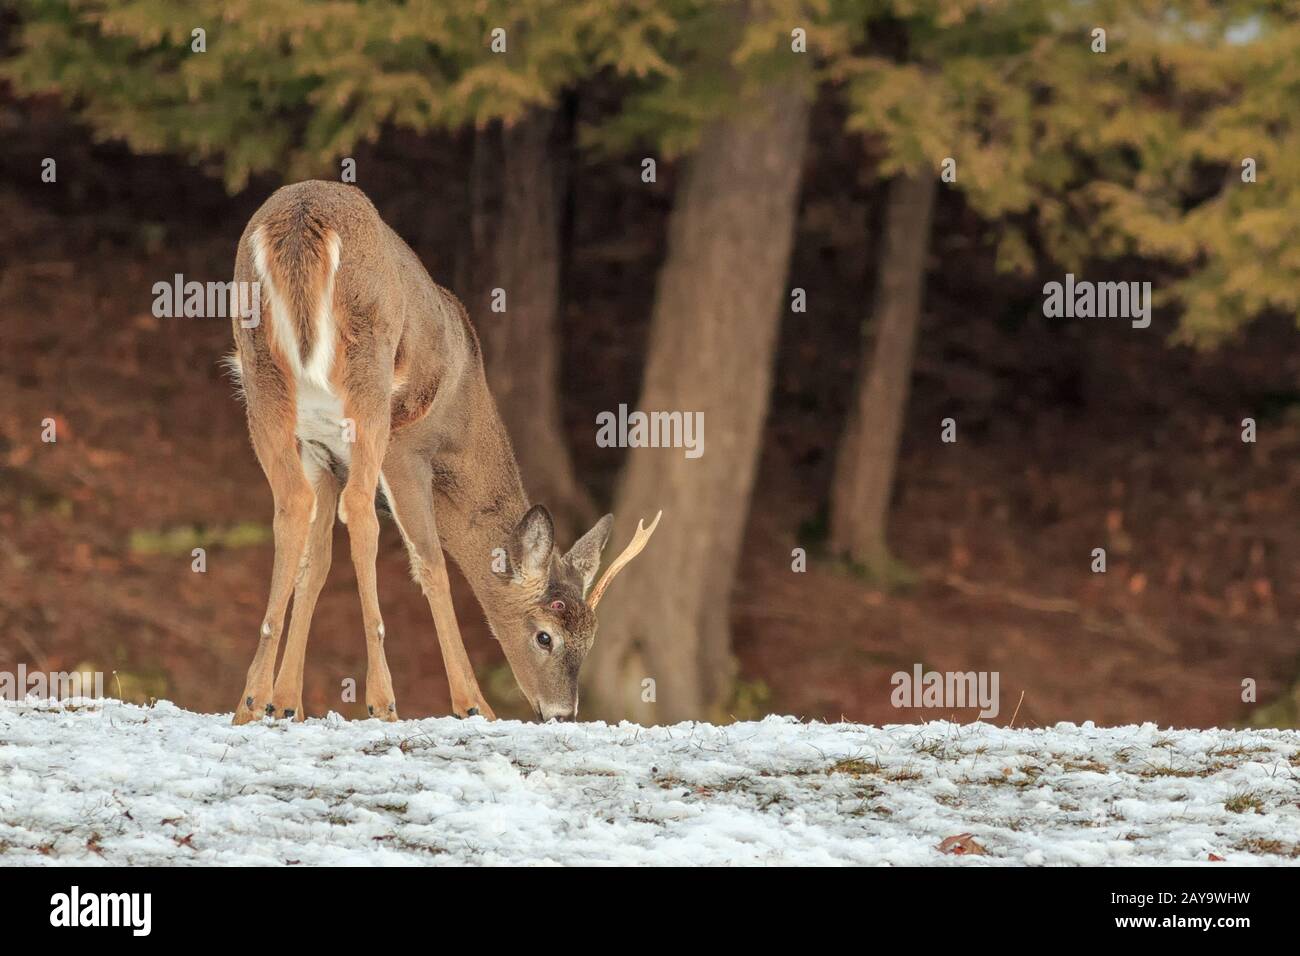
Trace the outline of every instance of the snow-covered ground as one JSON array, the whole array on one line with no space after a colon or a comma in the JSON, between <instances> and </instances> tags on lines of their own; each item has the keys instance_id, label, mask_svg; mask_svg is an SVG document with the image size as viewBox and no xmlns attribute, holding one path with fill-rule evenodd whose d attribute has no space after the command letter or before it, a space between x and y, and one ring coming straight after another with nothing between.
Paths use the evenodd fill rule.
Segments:
<instances>
[{"instance_id":1,"label":"snow-covered ground","mask_svg":"<svg viewBox=\"0 0 1300 956\"><path fill-rule=\"evenodd\" d=\"M1300 735L1293 731L1171 731L1149 725L1111 728L1066 724L1031 730L944 723L884 726L806 724L778 717L726 726L544 725L437 718L387 724L338 718L232 727L229 715L196 715L163 701L148 709L113 701L37 702L0 702L0 864L921 864L968 865L1013 864L1275 864L1300 862Z\"/></svg>"}]
</instances>

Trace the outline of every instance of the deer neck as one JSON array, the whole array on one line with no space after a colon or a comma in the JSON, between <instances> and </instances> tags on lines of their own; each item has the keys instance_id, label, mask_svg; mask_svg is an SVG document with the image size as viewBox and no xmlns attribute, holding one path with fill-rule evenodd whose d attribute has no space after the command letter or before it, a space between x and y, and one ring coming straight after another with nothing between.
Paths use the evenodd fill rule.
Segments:
<instances>
[{"instance_id":1,"label":"deer neck","mask_svg":"<svg viewBox=\"0 0 1300 956\"><path fill-rule=\"evenodd\" d=\"M441 543L459 567L491 621L496 596L504 587L498 572L502 567L502 548L508 554L509 543L516 526L530 507L508 435L484 383L478 401L471 403L463 433L468 438L464 444L436 458L434 465L435 511Z\"/></svg>"}]
</instances>

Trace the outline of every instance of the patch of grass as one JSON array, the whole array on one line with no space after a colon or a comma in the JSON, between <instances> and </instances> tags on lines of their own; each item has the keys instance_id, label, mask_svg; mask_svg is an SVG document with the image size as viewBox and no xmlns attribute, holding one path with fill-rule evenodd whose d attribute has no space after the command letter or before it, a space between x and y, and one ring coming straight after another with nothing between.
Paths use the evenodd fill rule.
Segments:
<instances>
[{"instance_id":1,"label":"patch of grass","mask_svg":"<svg viewBox=\"0 0 1300 956\"><path fill-rule=\"evenodd\" d=\"M144 555L171 554L189 554L196 548L212 548L216 547L233 549L264 544L272 540L272 529L267 525L250 522L244 522L225 528L206 528L202 526L180 526L157 531L143 530L132 531L127 541L130 553Z\"/></svg>"},{"instance_id":2,"label":"patch of grass","mask_svg":"<svg viewBox=\"0 0 1300 956\"><path fill-rule=\"evenodd\" d=\"M1038 778L1044 773L1044 768L1036 765L1029 765L1014 770L1008 767L1003 768L1001 772L977 779L967 776L958 782L965 785L971 785L992 787L1005 786L1022 789L1037 785Z\"/></svg>"},{"instance_id":3,"label":"patch of grass","mask_svg":"<svg viewBox=\"0 0 1300 956\"><path fill-rule=\"evenodd\" d=\"M420 734L398 739L388 736L370 743L361 748L362 753L372 756L383 756L396 746L402 754L406 754L436 746L437 742L427 734Z\"/></svg>"},{"instance_id":4,"label":"patch of grass","mask_svg":"<svg viewBox=\"0 0 1300 956\"><path fill-rule=\"evenodd\" d=\"M827 774L844 773L856 778L866 775L879 773L881 769L878 764L872 764L861 758L845 758L837 762L827 769Z\"/></svg>"},{"instance_id":5,"label":"patch of grass","mask_svg":"<svg viewBox=\"0 0 1300 956\"><path fill-rule=\"evenodd\" d=\"M789 806L789 801L784 796L777 794L766 796L758 805L757 809L760 811L765 811L773 807L780 809L785 808Z\"/></svg>"},{"instance_id":6,"label":"patch of grass","mask_svg":"<svg viewBox=\"0 0 1300 956\"><path fill-rule=\"evenodd\" d=\"M447 852L444 848L428 844L418 843L393 835L382 835L371 838L376 842L383 842L402 850L426 853L432 855L439 855Z\"/></svg>"},{"instance_id":7,"label":"patch of grass","mask_svg":"<svg viewBox=\"0 0 1300 956\"><path fill-rule=\"evenodd\" d=\"M1189 778L1203 775L1204 773L1186 769L1176 769L1172 767L1150 767L1140 772L1139 776L1146 778L1159 778L1163 777L1184 778Z\"/></svg>"},{"instance_id":8,"label":"patch of grass","mask_svg":"<svg viewBox=\"0 0 1300 956\"><path fill-rule=\"evenodd\" d=\"M909 768L903 769L891 772L885 775L885 779L891 782L908 782L922 779L922 775L919 771Z\"/></svg>"},{"instance_id":9,"label":"patch of grass","mask_svg":"<svg viewBox=\"0 0 1300 956\"><path fill-rule=\"evenodd\" d=\"M873 783L865 781L858 781L852 787L852 796L858 802L850 809L843 810L844 814L848 816L858 817L870 815L885 816L891 815L893 811L883 806L873 802L884 796L883 790Z\"/></svg>"},{"instance_id":10,"label":"patch of grass","mask_svg":"<svg viewBox=\"0 0 1300 956\"><path fill-rule=\"evenodd\" d=\"M1264 802L1256 793L1247 791L1233 796L1225 802L1225 809L1230 812L1239 813L1250 811L1262 813L1264 809Z\"/></svg>"},{"instance_id":11,"label":"patch of grass","mask_svg":"<svg viewBox=\"0 0 1300 956\"><path fill-rule=\"evenodd\" d=\"M1105 765L1093 760L1087 761L1067 761L1062 764L1063 769L1067 771L1086 771L1106 774L1110 772L1110 768Z\"/></svg>"},{"instance_id":12,"label":"patch of grass","mask_svg":"<svg viewBox=\"0 0 1300 956\"><path fill-rule=\"evenodd\" d=\"M695 788L686 781L681 778L674 775L667 775L654 778L654 782L662 789L667 790L680 790L687 794Z\"/></svg>"},{"instance_id":13,"label":"patch of grass","mask_svg":"<svg viewBox=\"0 0 1300 956\"><path fill-rule=\"evenodd\" d=\"M894 813L889 808L879 804L872 804L868 802L879 797L881 793L874 788L868 788L860 794L860 802L850 810L845 811L845 816L856 817L864 817L869 815L880 816L890 816Z\"/></svg>"},{"instance_id":14,"label":"patch of grass","mask_svg":"<svg viewBox=\"0 0 1300 956\"><path fill-rule=\"evenodd\" d=\"M1223 749L1210 753L1210 757L1241 757L1259 753L1266 753L1270 752L1270 748L1262 746L1259 747L1249 748L1238 747Z\"/></svg>"},{"instance_id":15,"label":"patch of grass","mask_svg":"<svg viewBox=\"0 0 1300 956\"><path fill-rule=\"evenodd\" d=\"M1300 858L1300 844L1290 844L1277 840L1254 838L1241 841L1234 845L1232 849L1257 855L1274 855L1292 858Z\"/></svg>"},{"instance_id":16,"label":"patch of grass","mask_svg":"<svg viewBox=\"0 0 1300 956\"><path fill-rule=\"evenodd\" d=\"M947 741L936 737L914 748L915 752L927 754L941 759L947 755Z\"/></svg>"},{"instance_id":17,"label":"patch of grass","mask_svg":"<svg viewBox=\"0 0 1300 956\"><path fill-rule=\"evenodd\" d=\"M1035 785L1039 777L1043 775L1045 768L1041 766L1031 764L1017 768L1009 773L1004 773L1007 782L1021 788ZM1017 775L1021 775L1021 779L1014 779Z\"/></svg>"}]
</instances>

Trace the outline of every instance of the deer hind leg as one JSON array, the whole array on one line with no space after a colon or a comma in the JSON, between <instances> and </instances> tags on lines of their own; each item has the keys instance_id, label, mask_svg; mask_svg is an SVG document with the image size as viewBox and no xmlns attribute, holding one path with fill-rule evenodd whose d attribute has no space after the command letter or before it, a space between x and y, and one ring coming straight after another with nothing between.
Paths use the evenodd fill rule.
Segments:
<instances>
[{"instance_id":1,"label":"deer hind leg","mask_svg":"<svg viewBox=\"0 0 1300 956\"><path fill-rule=\"evenodd\" d=\"M333 528L339 493L338 482L329 470L321 468L315 482L315 509L294 592L289 629L285 651L275 683L272 701L272 715L298 721L306 719L301 700L306 648L313 613L331 564Z\"/></svg>"},{"instance_id":2,"label":"deer hind leg","mask_svg":"<svg viewBox=\"0 0 1300 956\"><path fill-rule=\"evenodd\" d=\"M465 650L454 609L446 565L437 530L433 507L432 476L429 465L415 457L391 451L384 465L385 494L410 555L412 574L429 602L450 688L452 709L456 717L478 714L493 720L495 715L483 697Z\"/></svg>"},{"instance_id":3,"label":"deer hind leg","mask_svg":"<svg viewBox=\"0 0 1300 956\"><path fill-rule=\"evenodd\" d=\"M273 400L284 396L270 392L264 403L250 408L250 432L254 449L270 484L274 500L273 530L275 551L269 598L260 631L259 643L246 677L245 687L234 715L234 724L245 724L272 712L273 672L286 612L305 546L315 498L314 491L305 474L299 456L295 427L296 417L291 403Z\"/></svg>"},{"instance_id":4,"label":"deer hind leg","mask_svg":"<svg viewBox=\"0 0 1300 956\"><path fill-rule=\"evenodd\" d=\"M379 535L379 521L375 506L375 496L389 435L390 413L387 382L379 389L367 389L361 395L351 394L344 401L345 420L355 428L355 440L351 449L348 479L341 496L340 515L348 529L352 562L354 566L362 609L367 648L366 698L368 714L379 719L392 722L397 719L396 704L384 648L385 634L377 593L376 564ZM383 366L376 362L365 365L372 369Z\"/></svg>"}]
</instances>

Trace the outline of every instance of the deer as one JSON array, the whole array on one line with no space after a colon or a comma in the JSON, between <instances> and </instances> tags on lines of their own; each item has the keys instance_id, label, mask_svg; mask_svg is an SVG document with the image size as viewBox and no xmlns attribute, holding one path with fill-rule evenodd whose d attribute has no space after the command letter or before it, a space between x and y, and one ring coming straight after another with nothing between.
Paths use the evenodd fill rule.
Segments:
<instances>
[{"instance_id":1,"label":"deer","mask_svg":"<svg viewBox=\"0 0 1300 956\"><path fill-rule=\"evenodd\" d=\"M444 549L468 580L531 712L541 721L577 719L580 669L596 635L596 610L611 581L646 545L663 512L646 529L642 521L626 550L595 580L614 518L607 514L563 553L556 547L554 519L543 505L529 503L510 440L488 388L479 340L462 303L432 280L414 251L387 225L361 189L340 182L309 181L281 187L254 213L239 239L232 291L257 282L256 313L231 307L235 349L225 360L245 406L251 444L272 491L274 557L267 603L255 652L233 720L238 725L269 717L303 721L302 685L310 620L330 567L335 516L346 526L362 611L366 644L366 713L384 722L398 719L375 580L381 510L391 516L408 551L411 574L428 601L447 676L453 716L495 718L470 666L453 605ZM272 680L291 595L293 607L283 658Z\"/></svg>"}]
</instances>

